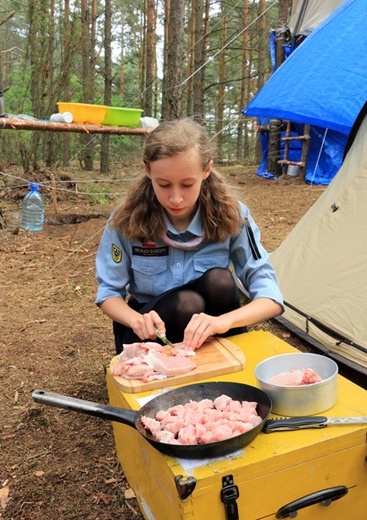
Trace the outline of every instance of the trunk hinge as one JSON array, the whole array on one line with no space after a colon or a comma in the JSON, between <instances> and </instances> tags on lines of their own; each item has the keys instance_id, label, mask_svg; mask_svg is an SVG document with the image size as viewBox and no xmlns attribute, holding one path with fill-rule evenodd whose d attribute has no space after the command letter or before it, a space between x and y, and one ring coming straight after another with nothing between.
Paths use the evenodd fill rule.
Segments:
<instances>
[{"instance_id":1,"label":"trunk hinge","mask_svg":"<svg viewBox=\"0 0 367 520\"><path fill-rule=\"evenodd\" d=\"M233 475L229 475L222 478L222 488L220 496L221 496L221 500L224 504L226 513L226 520L239 520L238 509L236 501L239 496L239 491L238 486L234 484Z\"/></svg>"}]
</instances>

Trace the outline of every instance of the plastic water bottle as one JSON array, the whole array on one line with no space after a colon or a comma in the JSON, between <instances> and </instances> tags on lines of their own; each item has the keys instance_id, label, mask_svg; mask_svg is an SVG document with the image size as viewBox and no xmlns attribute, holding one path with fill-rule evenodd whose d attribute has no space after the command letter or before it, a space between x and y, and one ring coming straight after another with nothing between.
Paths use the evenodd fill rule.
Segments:
<instances>
[{"instance_id":1,"label":"plastic water bottle","mask_svg":"<svg viewBox=\"0 0 367 520\"><path fill-rule=\"evenodd\" d=\"M22 205L22 214L21 227L26 230L34 231L38 231L42 230L44 221L44 202L41 193L40 193L38 184L34 183L29 183L29 190L28 194L24 197Z\"/></svg>"}]
</instances>

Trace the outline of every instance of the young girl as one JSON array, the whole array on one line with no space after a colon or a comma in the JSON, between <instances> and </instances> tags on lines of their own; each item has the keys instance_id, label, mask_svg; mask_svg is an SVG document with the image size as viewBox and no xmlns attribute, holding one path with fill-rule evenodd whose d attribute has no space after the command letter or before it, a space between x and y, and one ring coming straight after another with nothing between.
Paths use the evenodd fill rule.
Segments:
<instances>
[{"instance_id":1,"label":"young girl","mask_svg":"<svg viewBox=\"0 0 367 520\"><path fill-rule=\"evenodd\" d=\"M260 243L260 233L247 207L230 195L229 188L219 174L212 169L211 148L208 136L200 125L187 119L162 123L145 138L143 157L145 174L131 189L126 199L113 213L104 231L96 258L97 278L99 285L96 302L105 314L113 320L116 352L121 352L124 344L144 340L151 341L165 335L171 342L181 342L193 349L199 348L211 335L230 335L245 331L248 326L281 314L283 307L282 297L267 253ZM241 307L235 274L249 293L250 302Z\"/></svg>"}]
</instances>

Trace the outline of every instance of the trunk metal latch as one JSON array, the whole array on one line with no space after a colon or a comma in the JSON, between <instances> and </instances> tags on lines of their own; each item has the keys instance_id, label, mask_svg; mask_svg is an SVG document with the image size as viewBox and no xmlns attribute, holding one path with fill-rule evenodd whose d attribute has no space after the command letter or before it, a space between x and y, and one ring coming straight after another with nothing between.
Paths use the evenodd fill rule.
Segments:
<instances>
[{"instance_id":1,"label":"trunk metal latch","mask_svg":"<svg viewBox=\"0 0 367 520\"><path fill-rule=\"evenodd\" d=\"M175 476L175 483L180 499L183 500L187 498L191 495L195 488L196 487L197 481L194 477L190 476L188 478L184 479L182 475L177 475L179 476Z\"/></svg>"},{"instance_id":2,"label":"trunk metal latch","mask_svg":"<svg viewBox=\"0 0 367 520\"><path fill-rule=\"evenodd\" d=\"M233 475L228 475L222 478L221 500L224 504L226 513L226 520L239 520L238 509L236 501L239 496L239 491L238 486L234 484Z\"/></svg>"}]
</instances>

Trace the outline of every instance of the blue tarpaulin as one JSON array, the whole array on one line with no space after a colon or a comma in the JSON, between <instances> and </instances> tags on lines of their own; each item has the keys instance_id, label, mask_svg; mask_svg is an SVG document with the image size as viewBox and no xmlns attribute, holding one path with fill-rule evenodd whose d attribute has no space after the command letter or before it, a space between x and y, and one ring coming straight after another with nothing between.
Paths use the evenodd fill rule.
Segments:
<instances>
[{"instance_id":1,"label":"blue tarpaulin","mask_svg":"<svg viewBox=\"0 0 367 520\"><path fill-rule=\"evenodd\" d=\"M242 112L247 116L253 116L270 119L280 119L313 126L312 131L319 135L319 143L315 139L317 151L311 150L308 158L307 175L313 176L315 183L327 184L340 167L344 146L352 126L367 98L367 0L346 0L323 22L304 41L284 62L274 73L263 87ZM311 171L313 162L324 160L320 155L320 143L329 147L326 170L330 179L326 180L321 172L321 182L315 181L315 172ZM328 128L326 137L322 133Z\"/></svg>"},{"instance_id":2,"label":"blue tarpaulin","mask_svg":"<svg viewBox=\"0 0 367 520\"><path fill-rule=\"evenodd\" d=\"M245 115L252 116L289 120L301 123L306 123L348 134L367 97L367 0L347 0L332 13L285 61L275 72L264 86L244 110Z\"/></svg>"},{"instance_id":3,"label":"blue tarpaulin","mask_svg":"<svg viewBox=\"0 0 367 520\"><path fill-rule=\"evenodd\" d=\"M343 156L348 136L342 133L315 126L310 126L310 139L306 170L304 177L305 182L309 184L328 185L338 171L343 161ZM261 161L257 170L257 175L265 178L272 179L276 178L275 174L268 171L267 167L268 159L268 139L269 133L261 131L259 135L262 157ZM302 145L300 141L290 141L288 155L288 160L297 162L301 160ZM294 131L289 135L294 136L304 135L304 124L293 124ZM284 159L284 141L280 141L279 159ZM269 125L270 121L261 117L259 120L261 126ZM285 137L285 132L281 132L280 137Z\"/></svg>"}]
</instances>

